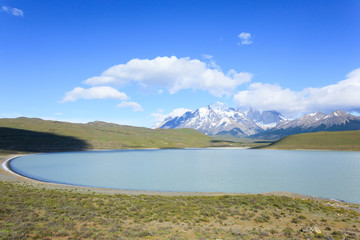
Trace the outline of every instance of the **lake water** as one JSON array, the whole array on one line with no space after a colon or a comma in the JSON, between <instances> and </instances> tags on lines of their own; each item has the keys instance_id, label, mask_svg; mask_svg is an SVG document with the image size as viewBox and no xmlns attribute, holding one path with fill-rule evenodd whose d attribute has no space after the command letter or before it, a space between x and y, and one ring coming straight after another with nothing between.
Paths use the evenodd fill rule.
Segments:
<instances>
[{"instance_id":1,"label":"lake water","mask_svg":"<svg viewBox=\"0 0 360 240\"><path fill-rule=\"evenodd\" d=\"M233 149L193 149L189 150L131 150L37 154L16 158L10 162L11 169L19 174L38 180L74 185L133 190L195 192L260 193L274 191L286 191L303 194L360 203L360 152L312 151L296 151Z\"/></svg>"}]
</instances>

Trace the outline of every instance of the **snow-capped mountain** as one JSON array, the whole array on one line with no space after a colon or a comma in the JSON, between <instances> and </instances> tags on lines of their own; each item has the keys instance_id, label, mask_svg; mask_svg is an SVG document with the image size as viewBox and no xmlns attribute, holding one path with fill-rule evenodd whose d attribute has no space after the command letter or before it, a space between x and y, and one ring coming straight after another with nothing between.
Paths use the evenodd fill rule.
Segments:
<instances>
[{"instance_id":1,"label":"snow-capped mountain","mask_svg":"<svg viewBox=\"0 0 360 240\"><path fill-rule=\"evenodd\" d=\"M157 122L157 123L154 124L154 128L159 128L167 122L177 117L179 117L187 113L187 112L191 112L193 111L188 109L182 108L177 108L179 109L175 109L170 113L166 115L161 113L153 113L152 116L156 118Z\"/></svg>"},{"instance_id":2,"label":"snow-capped mountain","mask_svg":"<svg viewBox=\"0 0 360 240\"><path fill-rule=\"evenodd\" d=\"M323 113L319 112L308 114L292 120L288 120L280 113L276 111L265 111L261 112L250 108L246 114L239 109L237 110L219 102L193 111L183 111L185 114L172 115L167 118L160 124L160 128L192 128L209 135L230 135L238 137L247 137L259 139L278 139L288 135L310 132L325 131L332 131L355 130L360 129L360 117L357 117L343 111L339 111L333 112L327 115Z\"/></svg>"},{"instance_id":3,"label":"snow-capped mountain","mask_svg":"<svg viewBox=\"0 0 360 240\"><path fill-rule=\"evenodd\" d=\"M356 130L360 130L360 117L357 117L343 111L339 110L331 113L327 115L321 112L318 112L305 115L302 116L293 120L288 120L280 123L276 126L268 131L251 136L252 138L273 139L278 139L285 136L302 133L324 131L335 131Z\"/></svg>"},{"instance_id":4,"label":"snow-capped mountain","mask_svg":"<svg viewBox=\"0 0 360 240\"><path fill-rule=\"evenodd\" d=\"M261 112L257 110L254 111L251 107L250 107L247 113L247 118L248 118L254 121L257 125L265 130L268 129L272 128L278 125L278 124L287 120L282 114L278 112L273 110L271 111L265 111Z\"/></svg>"},{"instance_id":5,"label":"snow-capped mountain","mask_svg":"<svg viewBox=\"0 0 360 240\"><path fill-rule=\"evenodd\" d=\"M293 120L284 122L275 127L275 129L287 129L291 128L310 129L316 129L320 127L325 130L337 126L341 126L345 127L345 126L354 121L360 121L360 117L357 117L343 111L339 110L331 113L327 115L321 112L319 112L308 114Z\"/></svg>"},{"instance_id":6,"label":"snow-capped mountain","mask_svg":"<svg viewBox=\"0 0 360 240\"><path fill-rule=\"evenodd\" d=\"M247 118L247 117L242 111L233 109L222 103L218 102L202 108L200 108L194 111L190 111L180 116L173 117L162 123L161 128L192 128L209 135L223 134L227 134L228 130L229 131L237 132L232 134L238 136L249 136L263 131L262 128L255 124L255 122Z\"/></svg>"}]
</instances>

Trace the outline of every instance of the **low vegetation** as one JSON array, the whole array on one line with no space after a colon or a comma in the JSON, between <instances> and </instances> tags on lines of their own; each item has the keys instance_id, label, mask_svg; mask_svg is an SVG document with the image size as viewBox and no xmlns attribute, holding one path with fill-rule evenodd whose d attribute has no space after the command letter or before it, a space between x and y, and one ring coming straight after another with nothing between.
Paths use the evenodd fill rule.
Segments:
<instances>
[{"instance_id":1,"label":"low vegetation","mask_svg":"<svg viewBox=\"0 0 360 240\"><path fill-rule=\"evenodd\" d=\"M271 149L303 149L326 150L353 151L360 151L360 131L359 130L355 131L348 131L330 132L326 132L306 133L293 135L285 137L265 147Z\"/></svg>"},{"instance_id":2,"label":"low vegetation","mask_svg":"<svg viewBox=\"0 0 360 240\"><path fill-rule=\"evenodd\" d=\"M210 136L214 139L222 141L226 141L231 142L240 143L251 148L258 148L267 146L273 142L272 140L251 139L249 138L240 137L236 137L229 135L213 135L215 136Z\"/></svg>"},{"instance_id":3,"label":"low vegetation","mask_svg":"<svg viewBox=\"0 0 360 240\"><path fill-rule=\"evenodd\" d=\"M334 206L330 203L316 200L293 199L288 197L257 195L218 196L179 196L173 197L138 195L107 195L91 192L77 192L73 190L59 190L47 189L24 184L7 182L0 182L0 239L360 239L360 214L356 211Z\"/></svg>"}]
</instances>

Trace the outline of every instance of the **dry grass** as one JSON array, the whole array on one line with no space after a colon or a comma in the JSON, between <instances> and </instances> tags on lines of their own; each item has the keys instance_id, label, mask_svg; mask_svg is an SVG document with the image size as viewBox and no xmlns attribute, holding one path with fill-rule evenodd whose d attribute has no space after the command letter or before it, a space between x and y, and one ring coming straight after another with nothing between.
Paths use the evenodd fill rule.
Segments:
<instances>
[{"instance_id":1,"label":"dry grass","mask_svg":"<svg viewBox=\"0 0 360 240\"><path fill-rule=\"evenodd\" d=\"M155 196L105 195L91 192L82 193L71 190L55 190L36 188L31 185L5 182L0 182L0 239L171 239L307 239L360 239L360 214L354 211L332 206L327 202L316 200L308 200L287 197L256 195L224 196L209 196L173 197ZM315 229L319 229L322 233L316 233Z\"/></svg>"}]
</instances>

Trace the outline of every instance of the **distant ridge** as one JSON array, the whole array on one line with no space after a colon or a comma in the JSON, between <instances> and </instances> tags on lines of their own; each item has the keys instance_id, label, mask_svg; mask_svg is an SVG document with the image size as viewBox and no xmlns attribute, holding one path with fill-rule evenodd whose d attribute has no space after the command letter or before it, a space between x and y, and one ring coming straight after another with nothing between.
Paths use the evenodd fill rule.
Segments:
<instances>
[{"instance_id":1,"label":"distant ridge","mask_svg":"<svg viewBox=\"0 0 360 240\"><path fill-rule=\"evenodd\" d=\"M228 135L236 137L244 137L256 139L276 140L286 136L302 133L324 131L337 131L360 130L360 117L354 116L341 110L326 114L319 112L308 114L292 120L288 120L280 113L274 110L270 111L261 111L250 109L246 114L239 109L231 108L222 103L218 102L198 109L194 111L189 111L179 116L170 117L160 124L160 128L168 129L172 128L176 129L185 128L190 128L195 129L208 135Z\"/></svg>"},{"instance_id":2,"label":"distant ridge","mask_svg":"<svg viewBox=\"0 0 360 240\"><path fill-rule=\"evenodd\" d=\"M283 122L271 129L265 132L251 136L252 138L273 139L279 139L283 137L295 134L304 133L316 132L323 131L339 131L360 130L360 118L340 110L331 113L327 115L323 113L319 112L308 114L303 116L296 119Z\"/></svg>"}]
</instances>

